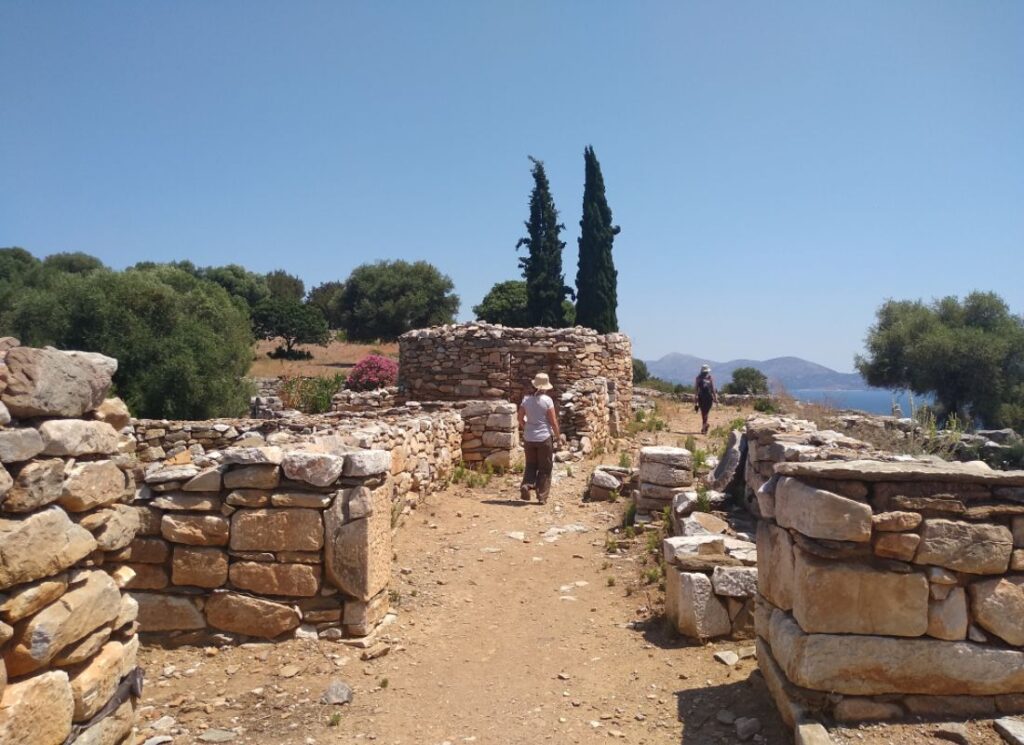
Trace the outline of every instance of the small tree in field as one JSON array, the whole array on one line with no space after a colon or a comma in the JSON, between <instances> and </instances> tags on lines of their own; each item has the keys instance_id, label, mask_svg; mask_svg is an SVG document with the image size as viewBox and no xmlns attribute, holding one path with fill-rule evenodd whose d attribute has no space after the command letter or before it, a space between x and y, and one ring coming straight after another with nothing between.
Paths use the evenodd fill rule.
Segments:
<instances>
[{"instance_id":1,"label":"small tree in field","mask_svg":"<svg viewBox=\"0 0 1024 745\"><path fill-rule=\"evenodd\" d=\"M767 377L759 370L753 367L741 367L734 370L732 376L732 381L723 387L723 392L731 394L762 395L769 393Z\"/></svg>"},{"instance_id":2,"label":"small tree in field","mask_svg":"<svg viewBox=\"0 0 1024 745\"><path fill-rule=\"evenodd\" d=\"M284 343L280 356L291 359L310 356L295 349L296 344L309 344L324 345L328 342L329 334L326 320L317 308L292 300L277 298L271 298L260 303L253 309L252 316L254 332L258 337L270 340L280 338Z\"/></svg>"}]
</instances>

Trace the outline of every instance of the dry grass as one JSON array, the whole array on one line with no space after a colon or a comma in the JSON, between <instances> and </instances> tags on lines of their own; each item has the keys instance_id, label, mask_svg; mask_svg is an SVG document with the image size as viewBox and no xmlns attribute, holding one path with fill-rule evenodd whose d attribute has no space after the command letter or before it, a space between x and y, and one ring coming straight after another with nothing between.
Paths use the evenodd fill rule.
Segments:
<instances>
[{"instance_id":1,"label":"dry grass","mask_svg":"<svg viewBox=\"0 0 1024 745\"><path fill-rule=\"evenodd\" d=\"M331 377L340 373L346 375L353 365L367 355L374 353L395 359L398 357L398 343L383 343L376 345L332 342L327 346L301 345L297 348L313 353L313 360L280 360L268 358L267 354L277 346L277 342L262 341L257 344L253 362L249 371L250 377L279 377L284 375L306 377Z\"/></svg>"}]
</instances>

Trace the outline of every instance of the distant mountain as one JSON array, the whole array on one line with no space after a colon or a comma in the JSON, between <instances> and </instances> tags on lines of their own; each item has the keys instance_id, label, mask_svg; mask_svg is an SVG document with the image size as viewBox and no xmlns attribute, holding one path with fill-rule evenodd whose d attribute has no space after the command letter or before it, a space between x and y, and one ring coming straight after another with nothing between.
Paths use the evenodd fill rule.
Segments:
<instances>
[{"instance_id":1,"label":"distant mountain","mask_svg":"<svg viewBox=\"0 0 1024 745\"><path fill-rule=\"evenodd\" d=\"M841 373L819 364L795 357L780 357L762 361L746 359L739 359L726 362L717 362L681 353L671 353L658 360L646 361L650 374L674 383L692 384L702 364L710 364L717 385L722 386L731 380L733 370L742 367L753 367L765 374L772 386L780 384L787 390L817 389L834 390L863 390L869 388L861 376L855 373Z\"/></svg>"}]
</instances>

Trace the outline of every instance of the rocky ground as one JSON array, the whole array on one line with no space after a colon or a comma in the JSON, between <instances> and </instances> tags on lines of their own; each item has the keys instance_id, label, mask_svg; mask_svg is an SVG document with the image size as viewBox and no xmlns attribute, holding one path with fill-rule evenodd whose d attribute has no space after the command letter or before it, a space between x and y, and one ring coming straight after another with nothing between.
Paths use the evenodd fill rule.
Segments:
<instances>
[{"instance_id":1,"label":"rocky ground","mask_svg":"<svg viewBox=\"0 0 1024 745\"><path fill-rule=\"evenodd\" d=\"M656 582L648 584L647 540L641 534L617 553L608 553L608 537L618 540L624 503L585 503L580 498L594 462L618 462L618 454L608 454L589 463L558 466L551 500L544 506L519 501L515 477L497 477L484 487L454 486L425 500L397 531L393 580L395 616L366 649L337 642L305 640L215 648L145 649L139 654L148 682L140 721L141 741L150 745L216 742L309 745L373 742L414 745L621 741L653 744L739 743L738 729L757 729L748 742L783 743L791 741L768 696L746 642L725 642L700 646L685 643L667 629L659 611L661 593ZM934 722L896 727L874 726L833 731L835 741L868 744L940 742ZM698 429L693 411L678 407L670 411L668 432L640 436L673 446ZM981 745L1001 742L989 722L969 723L960 734ZM338 681L352 688L350 704L324 704L325 692ZM739 411L719 409L712 424L728 423ZM731 666L714 659L720 651L733 651L740 659ZM341 685L332 692L345 698Z\"/></svg>"}]
</instances>

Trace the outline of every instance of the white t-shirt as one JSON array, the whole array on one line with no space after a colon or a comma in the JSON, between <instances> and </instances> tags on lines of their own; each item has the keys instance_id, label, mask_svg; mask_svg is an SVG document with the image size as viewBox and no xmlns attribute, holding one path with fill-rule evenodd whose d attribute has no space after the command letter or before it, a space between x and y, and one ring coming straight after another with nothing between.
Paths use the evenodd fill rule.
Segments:
<instances>
[{"instance_id":1,"label":"white t-shirt","mask_svg":"<svg viewBox=\"0 0 1024 745\"><path fill-rule=\"evenodd\" d=\"M545 394L531 395L524 396L521 406L525 409L525 424L524 439L529 442L541 442L553 437L553 430L547 418L547 412L555 408L551 398Z\"/></svg>"}]
</instances>

